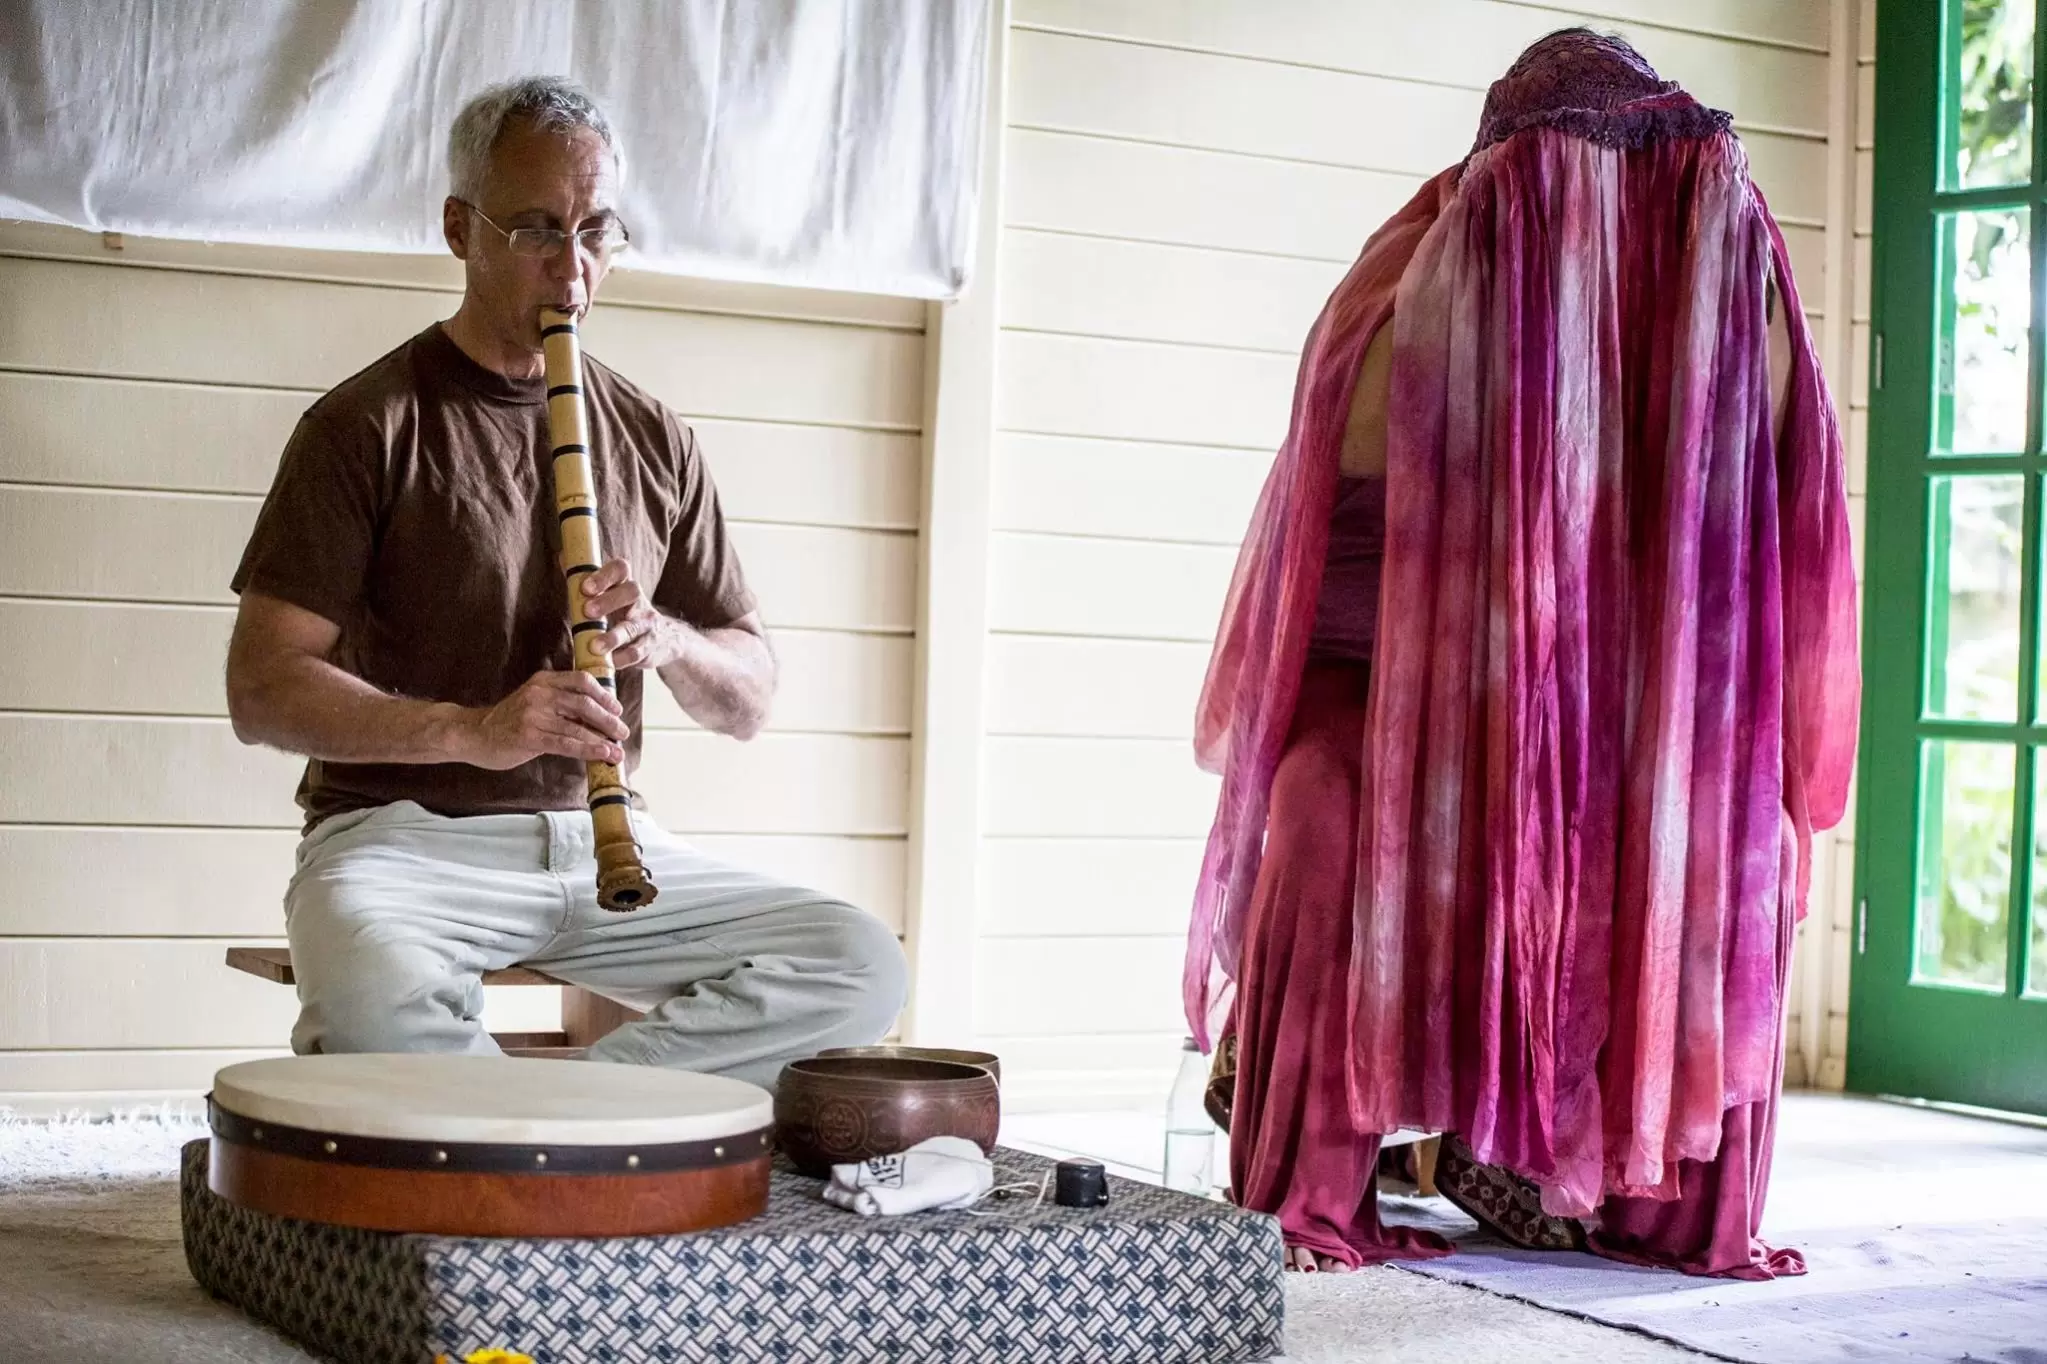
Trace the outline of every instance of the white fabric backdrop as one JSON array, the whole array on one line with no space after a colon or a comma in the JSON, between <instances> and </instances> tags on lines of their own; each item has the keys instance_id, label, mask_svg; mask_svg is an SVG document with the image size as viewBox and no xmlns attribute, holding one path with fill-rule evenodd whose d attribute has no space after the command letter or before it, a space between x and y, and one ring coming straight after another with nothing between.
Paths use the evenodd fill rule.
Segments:
<instances>
[{"instance_id":1,"label":"white fabric backdrop","mask_svg":"<svg viewBox=\"0 0 2047 1364\"><path fill-rule=\"evenodd\" d=\"M567 74L585 83L613 119L629 160L621 212L633 234L632 269L920 297L954 297L971 265L989 0L0 0L0 216L165 237L377 251L440 252L447 127L463 102L486 83L524 74Z\"/></svg>"}]
</instances>

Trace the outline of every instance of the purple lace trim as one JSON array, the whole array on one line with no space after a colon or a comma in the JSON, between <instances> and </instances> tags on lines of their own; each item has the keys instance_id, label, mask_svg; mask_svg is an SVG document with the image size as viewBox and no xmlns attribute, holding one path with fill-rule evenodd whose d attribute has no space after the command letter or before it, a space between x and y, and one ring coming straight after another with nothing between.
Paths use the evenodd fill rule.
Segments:
<instances>
[{"instance_id":1,"label":"purple lace trim","mask_svg":"<svg viewBox=\"0 0 2047 1364\"><path fill-rule=\"evenodd\" d=\"M1488 93L1473 153L1529 128L1547 127L1606 146L1634 150L1665 139L1712 137L1730 129L1731 115L1701 105L1674 82L1663 81L1649 64L1626 40L1580 28L1556 32L1532 44Z\"/></svg>"}]
</instances>

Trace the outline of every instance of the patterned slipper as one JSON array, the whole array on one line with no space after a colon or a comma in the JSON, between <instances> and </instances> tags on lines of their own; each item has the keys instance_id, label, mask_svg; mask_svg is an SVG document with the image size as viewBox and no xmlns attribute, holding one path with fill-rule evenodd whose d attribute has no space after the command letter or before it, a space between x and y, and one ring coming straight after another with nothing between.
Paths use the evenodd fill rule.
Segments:
<instances>
[{"instance_id":1,"label":"patterned slipper","mask_svg":"<svg viewBox=\"0 0 2047 1364\"><path fill-rule=\"evenodd\" d=\"M1541 1211L1539 1190L1530 1182L1502 1168L1481 1164L1461 1139L1445 1133L1439 1151L1435 1173L1436 1190L1497 1237L1517 1247L1534 1250L1586 1250L1585 1230L1579 1220L1552 1216Z\"/></svg>"}]
</instances>

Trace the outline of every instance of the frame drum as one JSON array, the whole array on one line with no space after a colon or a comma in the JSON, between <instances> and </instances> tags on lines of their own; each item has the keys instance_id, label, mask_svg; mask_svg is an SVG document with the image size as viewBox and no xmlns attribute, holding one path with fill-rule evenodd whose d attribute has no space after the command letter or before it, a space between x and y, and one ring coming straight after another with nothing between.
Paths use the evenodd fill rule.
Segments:
<instances>
[{"instance_id":1,"label":"frame drum","mask_svg":"<svg viewBox=\"0 0 2047 1364\"><path fill-rule=\"evenodd\" d=\"M675 1234L726 1226L758 1215L766 1208L773 1143L771 1097L764 1089L738 1080L647 1066L516 1057L421 1054L349 1054L286 1057L235 1064L217 1072L210 1098L209 1188L230 1202L272 1215L388 1231L470 1236L573 1237Z\"/></svg>"}]
</instances>

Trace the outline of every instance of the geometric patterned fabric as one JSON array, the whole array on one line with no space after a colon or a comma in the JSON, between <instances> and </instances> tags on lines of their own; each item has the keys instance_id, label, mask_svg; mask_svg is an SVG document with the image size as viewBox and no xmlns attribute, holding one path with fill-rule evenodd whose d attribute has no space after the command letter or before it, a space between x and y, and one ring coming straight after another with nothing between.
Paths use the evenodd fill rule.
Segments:
<instances>
[{"instance_id":1,"label":"geometric patterned fabric","mask_svg":"<svg viewBox=\"0 0 2047 1364\"><path fill-rule=\"evenodd\" d=\"M688 1235L586 1239L463 1238L381 1232L270 1216L223 1201L206 1187L208 1141L200 1138L182 1151L182 1222L188 1267L202 1287L316 1352L348 1364L419 1364L493 1347L524 1353L540 1364L867 1364L1223 1364L1266 1359L1280 1351L1283 1322L1282 1239L1276 1218L1113 1176L1106 1207L1074 1210L1024 1196L963 1211L865 1219L822 1202L819 1181L800 1176L777 1157L767 1212L743 1225ZM997 1147L997 1185L1038 1183L1054 1162Z\"/></svg>"}]
</instances>

